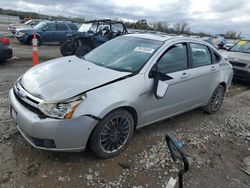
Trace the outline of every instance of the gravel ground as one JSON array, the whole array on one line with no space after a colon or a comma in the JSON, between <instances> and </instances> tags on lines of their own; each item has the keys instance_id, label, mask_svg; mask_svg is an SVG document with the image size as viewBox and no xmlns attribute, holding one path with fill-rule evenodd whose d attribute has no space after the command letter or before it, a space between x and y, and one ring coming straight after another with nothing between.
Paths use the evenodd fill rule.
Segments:
<instances>
[{"instance_id":1,"label":"gravel ground","mask_svg":"<svg viewBox=\"0 0 250 188\"><path fill-rule=\"evenodd\" d=\"M246 188L250 187L250 163L250 85L242 83L234 83L225 98L222 108L217 113L210 115L204 113L198 109L192 111L164 121L156 123L136 131L129 148L120 155L112 159L104 160L96 158L91 152L87 151L79 153L65 153L41 151L33 148L28 144L18 132L9 114L8 90L12 87L14 81L28 69L31 67L31 46L21 45L12 38L11 43L15 50L15 58L0 65L0 183L0 187L97 187L165 187L170 177L176 177L180 164L174 164L171 159L164 140L165 134L171 132L184 142L183 148L188 156L190 164L190 170L184 177L185 188L209 188L213 187L228 188ZM44 45L39 48L41 62L53 58L60 57L59 49L58 45Z\"/></svg>"}]
</instances>

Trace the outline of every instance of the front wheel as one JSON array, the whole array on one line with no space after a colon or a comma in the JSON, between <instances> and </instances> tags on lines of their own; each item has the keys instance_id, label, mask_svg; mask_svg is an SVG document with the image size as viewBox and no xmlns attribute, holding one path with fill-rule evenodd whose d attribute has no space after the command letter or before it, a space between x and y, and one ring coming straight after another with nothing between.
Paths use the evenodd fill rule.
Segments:
<instances>
[{"instance_id":1,"label":"front wheel","mask_svg":"<svg viewBox=\"0 0 250 188\"><path fill-rule=\"evenodd\" d=\"M71 42L65 41L60 47L60 51L63 56L65 56L74 55L76 52L76 47L74 45L73 46Z\"/></svg>"},{"instance_id":2,"label":"front wheel","mask_svg":"<svg viewBox=\"0 0 250 188\"><path fill-rule=\"evenodd\" d=\"M92 50L91 49L90 47L86 45L83 45L79 47L78 48L76 51L75 55L80 58Z\"/></svg>"},{"instance_id":3,"label":"front wheel","mask_svg":"<svg viewBox=\"0 0 250 188\"><path fill-rule=\"evenodd\" d=\"M134 120L131 114L125 110L117 110L110 113L102 120L101 121L94 130L90 138L90 149L98 156L104 158L109 158L117 155L121 153L126 147L130 141L132 137L134 129Z\"/></svg>"},{"instance_id":4,"label":"front wheel","mask_svg":"<svg viewBox=\"0 0 250 188\"><path fill-rule=\"evenodd\" d=\"M206 112L210 114L211 114L219 110L223 102L225 93L225 89L222 85L218 85L214 91L207 105L205 107L201 108Z\"/></svg>"},{"instance_id":5,"label":"front wheel","mask_svg":"<svg viewBox=\"0 0 250 188\"><path fill-rule=\"evenodd\" d=\"M31 45L33 45L33 37L30 37L27 42L26 44ZM42 42L40 37L37 36L37 44L38 46L41 45Z\"/></svg>"}]
</instances>

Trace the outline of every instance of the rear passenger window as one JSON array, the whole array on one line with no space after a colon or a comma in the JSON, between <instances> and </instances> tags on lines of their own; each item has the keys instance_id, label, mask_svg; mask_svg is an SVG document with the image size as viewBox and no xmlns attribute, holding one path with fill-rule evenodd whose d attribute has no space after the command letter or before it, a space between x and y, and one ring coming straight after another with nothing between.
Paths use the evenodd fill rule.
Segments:
<instances>
[{"instance_id":1,"label":"rear passenger window","mask_svg":"<svg viewBox=\"0 0 250 188\"><path fill-rule=\"evenodd\" d=\"M67 26L66 25L66 24L61 23L57 23L56 26L56 30L68 30Z\"/></svg>"},{"instance_id":2,"label":"rear passenger window","mask_svg":"<svg viewBox=\"0 0 250 188\"><path fill-rule=\"evenodd\" d=\"M208 65L212 63L211 55L209 50L207 46L201 44L197 44L191 43L190 45L192 53L192 61L193 59L192 63L193 67L198 67Z\"/></svg>"},{"instance_id":3,"label":"rear passenger window","mask_svg":"<svg viewBox=\"0 0 250 188\"><path fill-rule=\"evenodd\" d=\"M173 72L175 72L187 69L187 48L186 44L178 44L171 46L163 56L158 60L157 69L161 72L167 74Z\"/></svg>"},{"instance_id":4,"label":"rear passenger window","mask_svg":"<svg viewBox=\"0 0 250 188\"><path fill-rule=\"evenodd\" d=\"M76 25L71 23L72 24L69 24L70 29L73 30L78 30L77 26Z\"/></svg>"}]
</instances>

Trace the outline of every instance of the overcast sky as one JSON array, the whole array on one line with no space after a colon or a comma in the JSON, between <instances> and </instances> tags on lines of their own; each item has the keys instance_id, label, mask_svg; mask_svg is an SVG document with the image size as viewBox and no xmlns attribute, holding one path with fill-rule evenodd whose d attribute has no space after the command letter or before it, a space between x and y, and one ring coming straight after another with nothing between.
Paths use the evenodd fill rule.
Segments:
<instances>
[{"instance_id":1,"label":"overcast sky","mask_svg":"<svg viewBox=\"0 0 250 188\"><path fill-rule=\"evenodd\" d=\"M120 18L133 20L144 19L148 20L149 22L164 21L171 23L180 22L187 22L190 24L191 30L197 32L199 31L215 33L223 33L227 31L231 31L242 32L242 35L249 36L250 32L250 0L147 0L71 0L0 0L0 7L6 9L14 9L24 11L32 11L50 15L81 16L88 18Z\"/></svg>"}]
</instances>

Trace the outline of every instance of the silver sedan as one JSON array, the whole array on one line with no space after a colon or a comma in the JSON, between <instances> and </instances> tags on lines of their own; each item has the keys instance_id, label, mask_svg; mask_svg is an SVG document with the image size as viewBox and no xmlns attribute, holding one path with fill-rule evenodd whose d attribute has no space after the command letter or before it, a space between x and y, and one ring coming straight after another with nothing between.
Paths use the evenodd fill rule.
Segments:
<instances>
[{"instance_id":1,"label":"silver sedan","mask_svg":"<svg viewBox=\"0 0 250 188\"><path fill-rule=\"evenodd\" d=\"M233 74L232 67L218 52L214 47L203 41L181 37L172 37L163 35L133 34L116 38L95 49L81 58L70 56L52 60L33 67L17 80L9 93L11 108L11 114L15 121L20 132L29 143L36 148L48 150L63 151L80 151L85 149L87 144L96 155L105 158L112 157L119 154L129 144L135 129L139 128L199 107L210 113L216 112L222 104L225 92L230 86Z\"/></svg>"}]
</instances>

